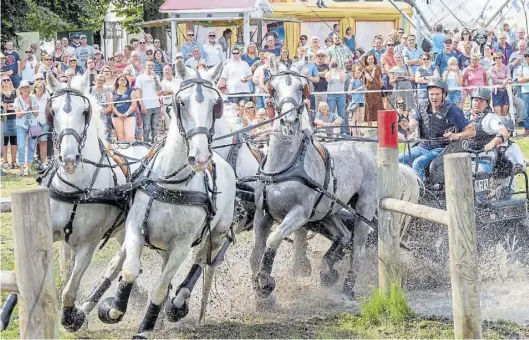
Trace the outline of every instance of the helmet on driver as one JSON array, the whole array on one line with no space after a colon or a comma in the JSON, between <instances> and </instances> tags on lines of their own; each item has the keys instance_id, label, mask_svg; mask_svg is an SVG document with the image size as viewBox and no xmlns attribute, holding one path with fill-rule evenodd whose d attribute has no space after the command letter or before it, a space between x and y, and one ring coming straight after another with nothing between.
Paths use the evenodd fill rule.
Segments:
<instances>
[{"instance_id":1,"label":"helmet on driver","mask_svg":"<svg viewBox=\"0 0 529 340\"><path fill-rule=\"evenodd\" d=\"M437 79L430 82L426 85L427 90L431 88L440 88L446 95L448 92L448 85L445 80L439 79Z\"/></svg>"},{"instance_id":2,"label":"helmet on driver","mask_svg":"<svg viewBox=\"0 0 529 340\"><path fill-rule=\"evenodd\" d=\"M490 89L486 88L477 88L472 92L471 96L471 100L475 98L479 98L485 100L489 103L490 103L491 99L491 93Z\"/></svg>"}]
</instances>

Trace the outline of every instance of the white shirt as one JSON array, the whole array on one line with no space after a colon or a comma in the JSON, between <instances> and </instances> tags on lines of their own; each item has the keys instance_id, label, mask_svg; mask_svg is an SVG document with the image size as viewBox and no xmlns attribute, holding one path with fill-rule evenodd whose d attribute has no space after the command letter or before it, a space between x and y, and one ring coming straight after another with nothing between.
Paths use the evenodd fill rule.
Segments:
<instances>
[{"instance_id":1,"label":"white shirt","mask_svg":"<svg viewBox=\"0 0 529 340\"><path fill-rule=\"evenodd\" d=\"M36 120L40 125L44 125L46 123L46 119L45 114L47 102L49 98L49 97L48 93L44 93L40 99L39 101L35 95L35 99L37 100L39 112L38 117L37 115Z\"/></svg>"},{"instance_id":2,"label":"white shirt","mask_svg":"<svg viewBox=\"0 0 529 340\"><path fill-rule=\"evenodd\" d=\"M199 63L206 65L204 64L206 64L205 60L201 58L198 61L196 58L192 57L193 58L189 58L185 63L186 66L192 68L192 69L196 69Z\"/></svg>"},{"instance_id":3,"label":"white shirt","mask_svg":"<svg viewBox=\"0 0 529 340\"><path fill-rule=\"evenodd\" d=\"M35 79L35 68L37 64L37 59L34 57L31 61L27 60L24 68L22 71L22 80L25 80L29 82L33 82Z\"/></svg>"},{"instance_id":4,"label":"white shirt","mask_svg":"<svg viewBox=\"0 0 529 340\"><path fill-rule=\"evenodd\" d=\"M156 89L156 84L153 76L149 76L145 74L141 74L136 78L135 89L141 89L142 93L141 95L143 103L147 109L157 108L161 106L158 99L158 95ZM155 78L159 80L158 76L154 75Z\"/></svg>"},{"instance_id":5,"label":"white shirt","mask_svg":"<svg viewBox=\"0 0 529 340\"><path fill-rule=\"evenodd\" d=\"M515 75L516 78L528 78L529 76L529 66L528 64L524 62L517 68L517 72ZM529 93L529 83L522 83L521 86L521 93Z\"/></svg>"},{"instance_id":6,"label":"white shirt","mask_svg":"<svg viewBox=\"0 0 529 340\"><path fill-rule=\"evenodd\" d=\"M242 77L248 77L252 75L249 65L245 62L240 60L237 61L231 60L225 66L220 77L226 79L227 90L227 94L250 93L250 85L248 81L244 83L241 80Z\"/></svg>"},{"instance_id":7,"label":"white shirt","mask_svg":"<svg viewBox=\"0 0 529 340\"><path fill-rule=\"evenodd\" d=\"M161 86L161 90L164 91L172 91L173 94L164 96L163 100L163 104L166 106L171 105L174 94L179 90L181 82L181 78L173 77L171 80L163 79L160 84Z\"/></svg>"},{"instance_id":8,"label":"white shirt","mask_svg":"<svg viewBox=\"0 0 529 340\"><path fill-rule=\"evenodd\" d=\"M215 44L205 43L207 44L203 45L203 49L206 54L205 61L206 59L206 65L209 66L214 66L218 64L219 62L224 60L224 55L222 47L220 44Z\"/></svg>"}]
</instances>

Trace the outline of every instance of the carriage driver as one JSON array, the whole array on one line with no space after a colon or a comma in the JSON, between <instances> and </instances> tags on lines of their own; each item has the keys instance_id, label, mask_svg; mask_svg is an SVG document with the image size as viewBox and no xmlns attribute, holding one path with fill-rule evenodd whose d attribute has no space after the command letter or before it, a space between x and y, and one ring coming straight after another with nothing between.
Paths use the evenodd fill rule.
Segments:
<instances>
[{"instance_id":1,"label":"carriage driver","mask_svg":"<svg viewBox=\"0 0 529 340\"><path fill-rule=\"evenodd\" d=\"M405 164L412 163L412 167L421 179L425 179L425 170L434 159L439 156L445 147L452 141L471 138L475 136L475 128L469 123L462 110L455 104L446 99L448 92L448 86L446 82L440 78L431 82L427 86L428 99L418 104L418 108L409 122L402 120L400 124L403 130L409 133L414 132L418 126L420 138L427 141L422 141L408 151L403 152L399 156L399 162Z\"/></svg>"},{"instance_id":2,"label":"carriage driver","mask_svg":"<svg viewBox=\"0 0 529 340\"><path fill-rule=\"evenodd\" d=\"M471 148L477 150L485 150L480 156L485 154L493 159L497 156L492 151L495 147L504 148L505 156L514 166L515 174L525 170L525 163L524 156L519 146L513 142L508 140L510 136L510 131L514 131L514 125L512 121L509 117L503 117L494 113L490 106L491 92L488 88L476 88L471 95L471 109L466 115L467 118L476 129L476 135L472 144L471 142ZM490 173L493 171L491 163L480 162L478 170Z\"/></svg>"}]
</instances>

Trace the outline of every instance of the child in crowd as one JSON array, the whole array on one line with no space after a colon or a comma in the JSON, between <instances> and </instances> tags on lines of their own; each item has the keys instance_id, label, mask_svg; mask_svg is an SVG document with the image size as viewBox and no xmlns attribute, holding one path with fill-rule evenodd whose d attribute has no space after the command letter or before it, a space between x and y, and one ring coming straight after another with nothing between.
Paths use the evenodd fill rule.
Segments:
<instances>
[{"instance_id":1,"label":"child in crowd","mask_svg":"<svg viewBox=\"0 0 529 340\"><path fill-rule=\"evenodd\" d=\"M447 83L449 90L447 98L453 103L457 105L460 108L462 108L462 101L461 90L459 89L463 83L462 74L458 66L458 62L455 57L451 57L448 61L448 67L443 74L443 78Z\"/></svg>"},{"instance_id":2,"label":"child in crowd","mask_svg":"<svg viewBox=\"0 0 529 340\"><path fill-rule=\"evenodd\" d=\"M363 72L361 65L354 68L353 78L350 83L348 91L358 91L358 93L353 92L351 102L349 106L348 110L352 115L351 121L353 126L357 125L361 125L363 122L365 103L365 94L360 91L365 91L365 88ZM361 136L361 130L354 128L350 129L352 136Z\"/></svg>"}]
</instances>

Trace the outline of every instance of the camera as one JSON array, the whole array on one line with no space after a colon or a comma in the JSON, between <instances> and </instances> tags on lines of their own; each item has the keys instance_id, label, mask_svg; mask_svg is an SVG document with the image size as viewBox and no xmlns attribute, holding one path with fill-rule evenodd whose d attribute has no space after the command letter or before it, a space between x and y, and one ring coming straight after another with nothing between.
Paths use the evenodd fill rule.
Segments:
<instances>
[{"instance_id":1,"label":"camera","mask_svg":"<svg viewBox=\"0 0 529 340\"><path fill-rule=\"evenodd\" d=\"M333 68L337 68L338 66L338 64L336 63L331 63L330 67Z\"/></svg>"}]
</instances>

